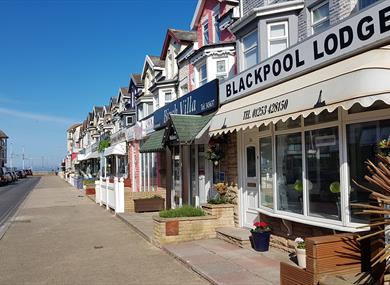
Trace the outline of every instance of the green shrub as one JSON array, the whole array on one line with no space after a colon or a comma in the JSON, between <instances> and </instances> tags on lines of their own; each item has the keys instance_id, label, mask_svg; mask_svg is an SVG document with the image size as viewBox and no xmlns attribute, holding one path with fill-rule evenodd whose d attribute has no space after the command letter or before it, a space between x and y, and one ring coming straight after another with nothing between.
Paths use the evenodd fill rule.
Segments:
<instances>
[{"instance_id":1,"label":"green shrub","mask_svg":"<svg viewBox=\"0 0 390 285\"><path fill-rule=\"evenodd\" d=\"M224 196L218 196L214 198L212 198L209 200L208 201L209 204L228 204L230 203L228 199Z\"/></svg>"},{"instance_id":2,"label":"green shrub","mask_svg":"<svg viewBox=\"0 0 390 285\"><path fill-rule=\"evenodd\" d=\"M95 185L95 180L93 179L89 179L87 180L83 180L83 185Z\"/></svg>"},{"instance_id":3,"label":"green shrub","mask_svg":"<svg viewBox=\"0 0 390 285\"><path fill-rule=\"evenodd\" d=\"M200 208L193 207L189 205L184 205L180 208L173 209L162 211L159 214L160 217L165 218L185 217L191 217L204 216L207 214Z\"/></svg>"}]
</instances>

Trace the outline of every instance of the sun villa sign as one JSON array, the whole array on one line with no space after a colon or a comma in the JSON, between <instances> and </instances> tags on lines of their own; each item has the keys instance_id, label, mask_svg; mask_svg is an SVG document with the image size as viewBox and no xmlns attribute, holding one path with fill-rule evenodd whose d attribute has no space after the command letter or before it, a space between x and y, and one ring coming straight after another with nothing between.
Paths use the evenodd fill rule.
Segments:
<instances>
[{"instance_id":1,"label":"sun villa sign","mask_svg":"<svg viewBox=\"0 0 390 285\"><path fill-rule=\"evenodd\" d=\"M189 93L162 107L154 112L154 128L158 129L166 125L170 114L196 115L211 111L217 108L218 104L218 80L216 79L211 81Z\"/></svg>"},{"instance_id":2,"label":"sun villa sign","mask_svg":"<svg viewBox=\"0 0 390 285\"><path fill-rule=\"evenodd\" d=\"M223 104L227 102L265 88L293 76L297 76L313 70L341 59L390 42L390 5L389 1L384 1L366 10L331 28L322 33L286 50L279 54L241 73L235 77L220 84L220 103Z\"/></svg>"}]
</instances>

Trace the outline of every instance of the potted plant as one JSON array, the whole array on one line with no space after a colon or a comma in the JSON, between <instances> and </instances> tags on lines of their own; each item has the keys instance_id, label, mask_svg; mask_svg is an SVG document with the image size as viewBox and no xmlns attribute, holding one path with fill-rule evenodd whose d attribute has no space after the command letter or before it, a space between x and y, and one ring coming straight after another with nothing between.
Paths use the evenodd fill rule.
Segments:
<instances>
[{"instance_id":1,"label":"potted plant","mask_svg":"<svg viewBox=\"0 0 390 285\"><path fill-rule=\"evenodd\" d=\"M253 248L257 251L263 252L269 250L269 242L270 238L271 228L269 224L265 222L258 222L254 223L254 229L251 229L252 241Z\"/></svg>"},{"instance_id":2,"label":"potted plant","mask_svg":"<svg viewBox=\"0 0 390 285\"><path fill-rule=\"evenodd\" d=\"M212 140L210 140L206 154L206 159L212 161L215 166L217 166L219 165L219 161L223 158L224 154L223 153L221 144L219 142Z\"/></svg>"},{"instance_id":3,"label":"potted plant","mask_svg":"<svg viewBox=\"0 0 390 285\"><path fill-rule=\"evenodd\" d=\"M295 247L298 264L301 267L306 268L306 255L305 242L301 237L297 237L295 240L296 245Z\"/></svg>"}]
</instances>

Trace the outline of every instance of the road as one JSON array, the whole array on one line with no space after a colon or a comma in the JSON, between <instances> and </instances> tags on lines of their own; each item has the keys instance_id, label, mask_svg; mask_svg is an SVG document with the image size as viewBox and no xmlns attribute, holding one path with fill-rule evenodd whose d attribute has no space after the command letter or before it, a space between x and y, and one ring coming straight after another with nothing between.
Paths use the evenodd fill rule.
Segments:
<instances>
[{"instance_id":1,"label":"road","mask_svg":"<svg viewBox=\"0 0 390 285\"><path fill-rule=\"evenodd\" d=\"M43 176L19 209L8 230L0 241L0 284L100 284L144 284L155 285L172 284L201 285L209 283L165 252L147 242L129 227L112 214L86 197L78 190L74 188L56 176Z\"/></svg>"},{"instance_id":2,"label":"road","mask_svg":"<svg viewBox=\"0 0 390 285\"><path fill-rule=\"evenodd\" d=\"M0 186L0 240L4 232L10 217L14 214L19 206L34 187L38 182L40 178L38 177L27 177L27 178L19 180L8 185Z\"/></svg>"}]
</instances>

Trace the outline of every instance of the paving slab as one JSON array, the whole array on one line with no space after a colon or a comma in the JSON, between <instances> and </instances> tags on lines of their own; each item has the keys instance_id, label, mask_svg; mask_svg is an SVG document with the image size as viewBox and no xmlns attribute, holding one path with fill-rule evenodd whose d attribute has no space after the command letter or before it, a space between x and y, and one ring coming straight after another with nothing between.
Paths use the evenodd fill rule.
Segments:
<instances>
[{"instance_id":1,"label":"paving slab","mask_svg":"<svg viewBox=\"0 0 390 285\"><path fill-rule=\"evenodd\" d=\"M164 249L179 260L214 284L225 285L256 284L275 285L280 283L280 261L290 262L288 254L272 248L267 252L262 253L247 249L238 247L218 239L209 239L205 240L193 241L179 244L165 245Z\"/></svg>"},{"instance_id":2,"label":"paving slab","mask_svg":"<svg viewBox=\"0 0 390 285\"><path fill-rule=\"evenodd\" d=\"M117 214L118 218L119 218L126 223L142 236L148 241L150 242L152 241L153 231L153 227L154 223L152 217L154 215L158 213L159 212L147 212L145 213L119 213Z\"/></svg>"}]
</instances>

